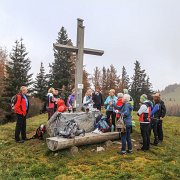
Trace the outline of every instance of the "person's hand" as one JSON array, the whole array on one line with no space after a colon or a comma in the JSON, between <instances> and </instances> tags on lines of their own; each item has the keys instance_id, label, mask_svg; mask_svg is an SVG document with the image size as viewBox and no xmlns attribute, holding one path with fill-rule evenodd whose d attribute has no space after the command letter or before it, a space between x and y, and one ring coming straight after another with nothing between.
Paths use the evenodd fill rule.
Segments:
<instances>
[{"instance_id":1,"label":"person's hand","mask_svg":"<svg viewBox=\"0 0 180 180\"><path fill-rule=\"evenodd\" d=\"M112 101L109 101L109 105L112 105Z\"/></svg>"}]
</instances>

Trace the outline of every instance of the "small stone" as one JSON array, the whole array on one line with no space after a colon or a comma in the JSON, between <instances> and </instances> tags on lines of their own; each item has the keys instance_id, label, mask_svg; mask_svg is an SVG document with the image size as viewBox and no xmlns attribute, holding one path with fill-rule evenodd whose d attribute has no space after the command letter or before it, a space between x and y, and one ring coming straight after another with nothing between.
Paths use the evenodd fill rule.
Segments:
<instances>
[{"instance_id":1,"label":"small stone","mask_svg":"<svg viewBox=\"0 0 180 180\"><path fill-rule=\"evenodd\" d=\"M135 142L137 140L131 139L132 142Z\"/></svg>"},{"instance_id":2,"label":"small stone","mask_svg":"<svg viewBox=\"0 0 180 180\"><path fill-rule=\"evenodd\" d=\"M105 145L108 149L108 147L112 146L113 142L112 144L112 141L109 140L105 142Z\"/></svg>"},{"instance_id":3,"label":"small stone","mask_svg":"<svg viewBox=\"0 0 180 180\"><path fill-rule=\"evenodd\" d=\"M58 156L58 153L55 153L54 155L55 157Z\"/></svg>"},{"instance_id":4,"label":"small stone","mask_svg":"<svg viewBox=\"0 0 180 180\"><path fill-rule=\"evenodd\" d=\"M73 155L77 154L79 150L78 151L78 147L74 146L70 148L70 153Z\"/></svg>"},{"instance_id":5,"label":"small stone","mask_svg":"<svg viewBox=\"0 0 180 180\"><path fill-rule=\"evenodd\" d=\"M102 147L97 147L97 152L105 151L106 150Z\"/></svg>"},{"instance_id":6,"label":"small stone","mask_svg":"<svg viewBox=\"0 0 180 180\"><path fill-rule=\"evenodd\" d=\"M123 144L119 141L113 141L113 144L117 144L120 145Z\"/></svg>"}]
</instances>

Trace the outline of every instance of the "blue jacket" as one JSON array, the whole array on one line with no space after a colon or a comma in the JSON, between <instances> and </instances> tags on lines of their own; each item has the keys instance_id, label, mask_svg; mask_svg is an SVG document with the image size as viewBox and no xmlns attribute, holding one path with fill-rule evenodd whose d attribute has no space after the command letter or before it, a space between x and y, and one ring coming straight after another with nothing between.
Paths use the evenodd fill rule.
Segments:
<instances>
[{"instance_id":1,"label":"blue jacket","mask_svg":"<svg viewBox=\"0 0 180 180\"><path fill-rule=\"evenodd\" d=\"M104 104L105 105L107 105L106 110L109 111L113 111L114 110L113 105L114 107L117 102L118 98L116 96L110 97L112 96L108 96L105 101ZM109 102L112 102L112 106L109 105Z\"/></svg>"},{"instance_id":2,"label":"blue jacket","mask_svg":"<svg viewBox=\"0 0 180 180\"><path fill-rule=\"evenodd\" d=\"M115 106L116 109L120 110L119 114L123 114L124 115L124 119L126 126L131 126L132 124L132 117L131 113L133 109L132 105L130 103L126 103L122 106Z\"/></svg>"},{"instance_id":3,"label":"blue jacket","mask_svg":"<svg viewBox=\"0 0 180 180\"><path fill-rule=\"evenodd\" d=\"M159 110L160 112L160 104L155 104L155 105L152 110L151 113L151 117L153 117L159 119L160 119Z\"/></svg>"}]
</instances>

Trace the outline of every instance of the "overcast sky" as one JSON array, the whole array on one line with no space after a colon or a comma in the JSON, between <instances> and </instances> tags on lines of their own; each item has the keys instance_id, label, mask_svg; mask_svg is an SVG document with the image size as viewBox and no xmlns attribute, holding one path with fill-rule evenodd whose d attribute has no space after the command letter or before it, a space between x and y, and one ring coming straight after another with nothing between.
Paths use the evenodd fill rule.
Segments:
<instances>
[{"instance_id":1,"label":"overcast sky","mask_svg":"<svg viewBox=\"0 0 180 180\"><path fill-rule=\"evenodd\" d=\"M173 83L180 83L180 0L91 0L28 0L0 0L0 46L5 47L10 53L15 40L23 37L30 58L32 62L32 72L36 75L39 71L40 62L42 61L47 69L49 63L53 61L53 49L52 44L56 40L58 32L63 25L67 30L68 35L76 45L76 30L77 18L84 18L85 32L85 46L91 48L101 49L106 52L102 57L98 57L89 55L84 55L84 63L89 73L93 73L94 66L102 67L103 65L107 67L112 63L120 73L123 65L125 66L129 75L133 75L134 61L138 60L149 76L155 90L162 89L166 86Z\"/></svg>"}]
</instances>

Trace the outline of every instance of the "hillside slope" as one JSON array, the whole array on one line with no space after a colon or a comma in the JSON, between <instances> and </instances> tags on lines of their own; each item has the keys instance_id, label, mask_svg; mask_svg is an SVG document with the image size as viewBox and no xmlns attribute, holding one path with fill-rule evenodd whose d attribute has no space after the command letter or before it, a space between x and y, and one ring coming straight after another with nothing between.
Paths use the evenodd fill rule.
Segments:
<instances>
[{"instance_id":1,"label":"hillside slope","mask_svg":"<svg viewBox=\"0 0 180 180\"><path fill-rule=\"evenodd\" d=\"M139 145L140 137L139 126L136 115L134 113L134 117L137 125L131 136L134 146L134 154L123 156L116 154L120 147L120 144L114 144L103 152L96 152L97 145L80 147L79 154L72 156L68 150L60 151L55 153L48 150L45 141L33 140L28 141L23 144L16 144L13 138L14 134L15 122L0 126L0 179L60 179L58 180L67 179L141 179L156 179L154 180L163 179L180 179L180 118L174 117L166 117L164 120L165 138L163 144L157 146L153 146L149 152L139 152L135 150ZM45 123L47 119L47 115L41 115L27 120L27 131L29 138L33 135L35 130L41 123Z\"/></svg>"},{"instance_id":2,"label":"hillside slope","mask_svg":"<svg viewBox=\"0 0 180 180\"><path fill-rule=\"evenodd\" d=\"M161 92L161 94L163 99L166 103L170 103L179 104L180 106L180 85L176 84L172 85L170 85L166 87L164 91Z\"/></svg>"}]
</instances>

